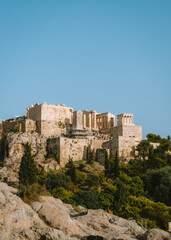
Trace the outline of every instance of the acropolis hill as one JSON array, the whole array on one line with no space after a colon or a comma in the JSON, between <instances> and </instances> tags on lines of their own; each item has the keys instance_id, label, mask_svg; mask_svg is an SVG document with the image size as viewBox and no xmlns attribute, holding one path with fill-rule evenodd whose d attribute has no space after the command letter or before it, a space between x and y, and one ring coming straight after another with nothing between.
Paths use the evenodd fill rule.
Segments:
<instances>
[{"instance_id":1,"label":"acropolis hill","mask_svg":"<svg viewBox=\"0 0 171 240\"><path fill-rule=\"evenodd\" d=\"M98 113L94 110L89 111L87 110L75 111L71 108L64 105L54 105L43 103L39 104L28 106L26 116L22 116L0 122L0 138L1 138L11 131L19 134L28 133L34 135L36 132L40 138L46 139L46 151L55 157L60 166L64 166L70 157L75 161L86 158L87 149L91 149L97 161L104 163L106 152L110 158L114 157L117 150L121 158L129 160L135 153L136 146L142 139L142 127L133 124L133 114L123 113L117 116L117 125L115 125L115 114L107 112L105 113Z\"/></svg>"}]
</instances>

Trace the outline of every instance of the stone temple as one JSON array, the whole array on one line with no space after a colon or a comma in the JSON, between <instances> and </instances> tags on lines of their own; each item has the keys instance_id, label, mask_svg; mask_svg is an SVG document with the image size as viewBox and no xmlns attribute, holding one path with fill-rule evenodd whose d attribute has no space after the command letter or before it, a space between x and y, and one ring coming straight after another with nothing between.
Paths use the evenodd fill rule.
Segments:
<instances>
[{"instance_id":1,"label":"stone temple","mask_svg":"<svg viewBox=\"0 0 171 240\"><path fill-rule=\"evenodd\" d=\"M109 158L114 158L116 151L117 151L120 158L128 160L135 155L135 150L137 145L142 139L142 127L134 125L133 120L133 114L123 113L117 116L117 124L116 126L115 116L116 115L108 112L104 113L98 113L94 110L89 111L87 110L75 111L71 108L64 105L54 105L43 103L29 106L27 109L27 115L18 117L11 119L0 121L0 138L1 138L11 131L13 132L26 133L24 132L32 133L36 132L43 136L47 136L48 145L47 143L48 151L55 155L58 162L61 166L65 165L69 158L73 158L74 161L86 158L87 149L91 149L97 161L104 163L106 154L107 153Z\"/></svg>"}]
</instances>

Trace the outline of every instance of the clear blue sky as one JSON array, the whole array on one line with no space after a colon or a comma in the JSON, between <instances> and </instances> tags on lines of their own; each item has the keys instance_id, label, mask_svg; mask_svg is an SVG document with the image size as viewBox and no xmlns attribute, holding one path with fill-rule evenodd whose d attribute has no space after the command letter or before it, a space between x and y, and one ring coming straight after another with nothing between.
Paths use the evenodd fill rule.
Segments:
<instances>
[{"instance_id":1,"label":"clear blue sky","mask_svg":"<svg viewBox=\"0 0 171 240\"><path fill-rule=\"evenodd\" d=\"M19 0L0 0L0 7L0 119L6 119L18 115L26 114L26 107L32 104L44 102L55 104L63 103L77 110L86 109L94 109L98 112L104 112L108 111L117 114L125 112L134 114L134 123L143 126L143 136L150 132L166 137L171 134L171 102L170 98L171 88L171 0L76 0L31 0L27 1Z\"/></svg>"}]
</instances>

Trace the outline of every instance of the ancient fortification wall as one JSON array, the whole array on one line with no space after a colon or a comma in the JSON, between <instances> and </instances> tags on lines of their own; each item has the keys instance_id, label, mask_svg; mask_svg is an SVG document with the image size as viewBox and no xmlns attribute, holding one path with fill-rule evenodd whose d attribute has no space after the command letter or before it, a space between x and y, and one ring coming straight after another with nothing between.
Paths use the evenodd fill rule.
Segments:
<instances>
[{"instance_id":1,"label":"ancient fortification wall","mask_svg":"<svg viewBox=\"0 0 171 240\"><path fill-rule=\"evenodd\" d=\"M112 155L114 156L116 151L118 151L119 156L124 158L129 159L134 156L135 152L135 149L138 144L142 139L142 127L140 126L135 126L133 123L133 114L122 114L117 116L119 117L117 118L118 122L117 126L113 128L113 140Z\"/></svg>"},{"instance_id":2,"label":"ancient fortification wall","mask_svg":"<svg viewBox=\"0 0 171 240\"><path fill-rule=\"evenodd\" d=\"M92 138L88 139L84 138L85 139L76 139L70 138L60 137L58 138L48 139L47 147L48 153L56 158L61 167L64 167L67 162L68 162L69 158L71 158L75 161L80 161L78 160L86 159L87 155L87 149L90 145L92 151L94 151L94 157L96 157L96 153L97 149L102 149L102 146L105 141L105 140L100 139L96 139ZM100 159L96 159L99 160L100 162Z\"/></svg>"},{"instance_id":3,"label":"ancient fortification wall","mask_svg":"<svg viewBox=\"0 0 171 240\"><path fill-rule=\"evenodd\" d=\"M36 122L30 119L24 119L20 120L13 120L3 121L2 124L3 134L5 134L9 132L36 132Z\"/></svg>"},{"instance_id":4,"label":"ancient fortification wall","mask_svg":"<svg viewBox=\"0 0 171 240\"><path fill-rule=\"evenodd\" d=\"M49 136L55 136L55 135L59 136L62 134L66 134L68 129L70 128L70 124L72 124L73 112L72 108L68 107L64 105L49 105L45 103L41 103L43 104L36 104L31 106L27 108L28 112L27 113L27 118L36 121L37 131L39 133L42 135Z\"/></svg>"}]
</instances>

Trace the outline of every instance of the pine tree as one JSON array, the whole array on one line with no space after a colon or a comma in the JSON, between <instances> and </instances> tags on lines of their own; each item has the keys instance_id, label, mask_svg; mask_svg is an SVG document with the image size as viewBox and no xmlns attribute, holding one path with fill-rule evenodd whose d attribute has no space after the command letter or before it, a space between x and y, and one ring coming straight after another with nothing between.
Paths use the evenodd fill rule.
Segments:
<instances>
[{"instance_id":1,"label":"pine tree","mask_svg":"<svg viewBox=\"0 0 171 240\"><path fill-rule=\"evenodd\" d=\"M87 164L92 164L95 159L94 158L93 150L91 150L91 146L90 144L87 148L87 159L86 160Z\"/></svg>"},{"instance_id":2,"label":"pine tree","mask_svg":"<svg viewBox=\"0 0 171 240\"><path fill-rule=\"evenodd\" d=\"M116 150L115 158L115 162L114 171L114 175L116 179L119 175L119 162L118 153Z\"/></svg>"},{"instance_id":3,"label":"pine tree","mask_svg":"<svg viewBox=\"0 0 171 240\"><path fill-rule=\"evenodd\" d=\"M31 155L31 148L29 144L27 143L25 146L25 152L22 158L19 173L19 183L25 185L31 185L37 182L37 178L38 170L35 162L32 156Z\"/></svg>"},{"instance_id":4,"label":"pine tree","mask_svg":"<svg viewBox=\"0 0 171 240\"><path fill-rule=\"evenodd\" d=\"M75 166L73 162L73 159L69 157L69 160L67 164L66 163L66 167L67 169L66 174L71 177L72 182L76 183L76 170Z\"/></svg>"},{"instance_id":5,"label":"pine tree","mask_svg":"<svg viewBox=\"0 0 171 240\"><path fill-rule=\"evenodd\" d=\"M107 151L105 151L105 176L108 176L109 174L109 169L110 171L109 166L109 161Z\"/></svg>"}]
</instances>

